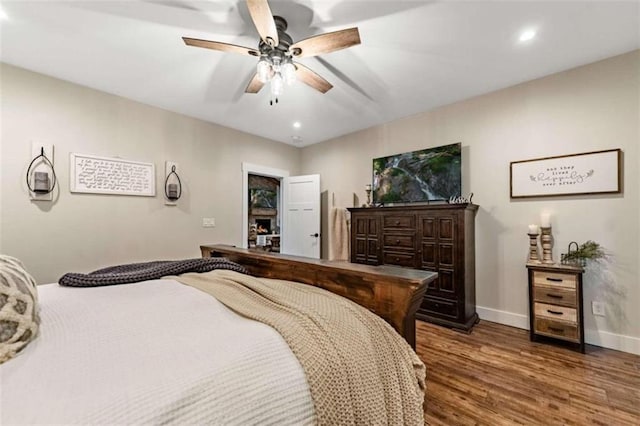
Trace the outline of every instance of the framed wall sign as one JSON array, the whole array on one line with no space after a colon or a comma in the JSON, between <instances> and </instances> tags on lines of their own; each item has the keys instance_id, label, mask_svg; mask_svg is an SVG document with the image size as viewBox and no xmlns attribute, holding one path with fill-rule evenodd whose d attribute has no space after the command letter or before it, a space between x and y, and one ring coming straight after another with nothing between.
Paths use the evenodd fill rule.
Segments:
<instances>
[{"instance_id":1,"label":"framed wall sign","mask_svg":"<svg viewBox=\"0 0 640 426\"><path fill-rule=\"evenodd\" d=\"M620 193L622 189L621 165L622 153L620 149L609 150L518 161L510 162L510 198L545 197L584 194Z\"/></svg>"},{"instance_id":2,"label":"framed wall sign","mask_svg":"<svg viewBox=\"0 0 640 426\"><path fill-rule=\"evenodd\" d=\"M154 164L127 160L74 153L70 153L70 192L106 194L149 196L155 196L155 171Z\"/></svg>"}]
</instances>

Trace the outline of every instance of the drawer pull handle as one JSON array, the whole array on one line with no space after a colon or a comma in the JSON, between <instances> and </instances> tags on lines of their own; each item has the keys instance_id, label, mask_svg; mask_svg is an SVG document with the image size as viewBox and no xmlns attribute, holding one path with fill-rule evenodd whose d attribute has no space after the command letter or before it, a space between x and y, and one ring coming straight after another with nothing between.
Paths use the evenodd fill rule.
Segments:
<instances>
[{"instance_id":1,"label":"drawer pull handle","mask_svg":"<svg viewBox=\"0 0 640 426\"><path fill-rule=\"evenodd\" d=\"M397 257L394 259L398 262L400 259L401 258Z\"/></svg>"},{"instance_id":2,"label":"drawer pull handle","mask_svg":"<svg viewBox=\"0 0 640 426\"><path fill-rule=\"evenodd\" d=\"M553 327L548 327L549 330L557 333L561 333L564 334L564 329Z\"/></svg>"},{"instance_id":3,"label":"drawer pull handle","mask_svg":"<svg viewBox=\"0 0 640 426\"><path fill-rule=\"evenodd\" d=\"M561 295L557 295L549 293L545 294L549 297L557 299L563 299L563 296Z\"/></svg>"},{"instance_id":4,"label":"drawer pull handle","mask_svg":"<svg viewBox=\"0 0 640 426\"><path fill-rule=\"evenodd\" d=\"M550 310L551 309L547 309L547 312L551 314L558 315L563 315L563 312Z\"/></svg>"},{"instance_id":5,"label":"drawer pull handle","mask_svg":"<svg viewBox=\"0 0 640 426\"><path fill-rule=\"evenodd\" d=\"M564 280L560 278L556 278L548 277L545 279L548 281L557 282L561 282Z\"/></svg>"},{"instance_id":6,"label":"drawer pull handle","mask_svg":"<svg viewBox=\"0 0 640 426\"><path fill-rule=\"evenodd\" d=\"M394 223L397 225L401 224L400 223L400 221L398 220Z\"/></svg>"},{"instance_id":7,"label":"drawer pull handle","mask_svg":"<svg viewBox=\"0 0 640 426\"><path fill-rule=\"evenodd\" d=\"M396 244L400 244L400 240L398 238L396 241Z\"/></svg>"}]
</instances>

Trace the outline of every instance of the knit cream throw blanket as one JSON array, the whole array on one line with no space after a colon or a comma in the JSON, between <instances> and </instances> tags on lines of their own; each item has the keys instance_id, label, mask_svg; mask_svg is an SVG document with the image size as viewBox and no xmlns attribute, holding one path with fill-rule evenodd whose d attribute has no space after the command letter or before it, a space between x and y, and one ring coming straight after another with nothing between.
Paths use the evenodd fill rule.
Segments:
<instances>
[{"instance_id":1,"label":"knit cream throw blanket","mask_svg":"<svg viewBox=\"0 0 640 426\"><path fill-rule=\"evenodd\" d=\"M353 302L324 290L308 285L281 280L258 278L230 271L217 270L205 273L190 273L170 278L208 293L239 314L264 323L276 329L286 341L304 369L313 399L318 425L423 425L423 404L425 384L425 366L406 342L385 321Z\"/></svg>"}]
</instances>

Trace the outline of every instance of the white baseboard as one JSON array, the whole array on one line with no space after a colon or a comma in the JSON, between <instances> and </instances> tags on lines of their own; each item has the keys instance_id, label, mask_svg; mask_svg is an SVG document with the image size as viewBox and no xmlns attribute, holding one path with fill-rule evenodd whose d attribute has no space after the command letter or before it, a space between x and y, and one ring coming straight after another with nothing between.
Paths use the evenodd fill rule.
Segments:
<instances>
[{"instance_id":1,"label":"white baseboard","mask_svg":"<svg viewBox=\"0 0 640 426\"><path fill-rule=\"evenodd\" d=\"M477 306L476 310L480 318L487 321L493 322L527 330L529 330L529 319L527 315L517 314L515 313Z\"/></svg>"},{"instance_id":2,"label":"white baseboard","mask_svg":"<svg viewBox=\"0 0 640 426\"><path fill-rule=\"evenodd\" d=\"M586 343L607 348L640 355L640 338L603 331L587 329L585 331L585 339ZM506 311L496 310L496 309L477 306L476 310L480 318L484 320L518 328L529 330L529 319L527 315L518 314Z\"/></svg>"},{"instance_id":3,"label":"white baseboard","mask_svg":"<svg viewBox=\"0 0 640 426\"><path fill-rule=\"evenodd\" d=\"M640 338L608 332L606 331L591 330L585 329L585 340L587 343L607 348L613 349L638 355L640 355Z\"/></svg>"}]
</instances>

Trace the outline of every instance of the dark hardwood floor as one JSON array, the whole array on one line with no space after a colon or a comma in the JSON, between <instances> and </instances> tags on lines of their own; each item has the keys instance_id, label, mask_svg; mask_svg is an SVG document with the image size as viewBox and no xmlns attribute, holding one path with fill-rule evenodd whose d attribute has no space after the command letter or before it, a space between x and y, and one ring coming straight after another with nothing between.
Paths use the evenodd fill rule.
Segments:
<instances>
[{"instance_id":1,"label":"dark hardwood floor","mask_svg":"<svg viewBox=\"0 0 640 426\"><path fill-rule=\"evenodd\" d=\"M561 346L530 342L527 331L485 321L481 321L469 335L417 320L417 353L427 366L426 424L434 425L640 425L640 356L587 345L586 355Z\"/></svg>"}]
</instances>

